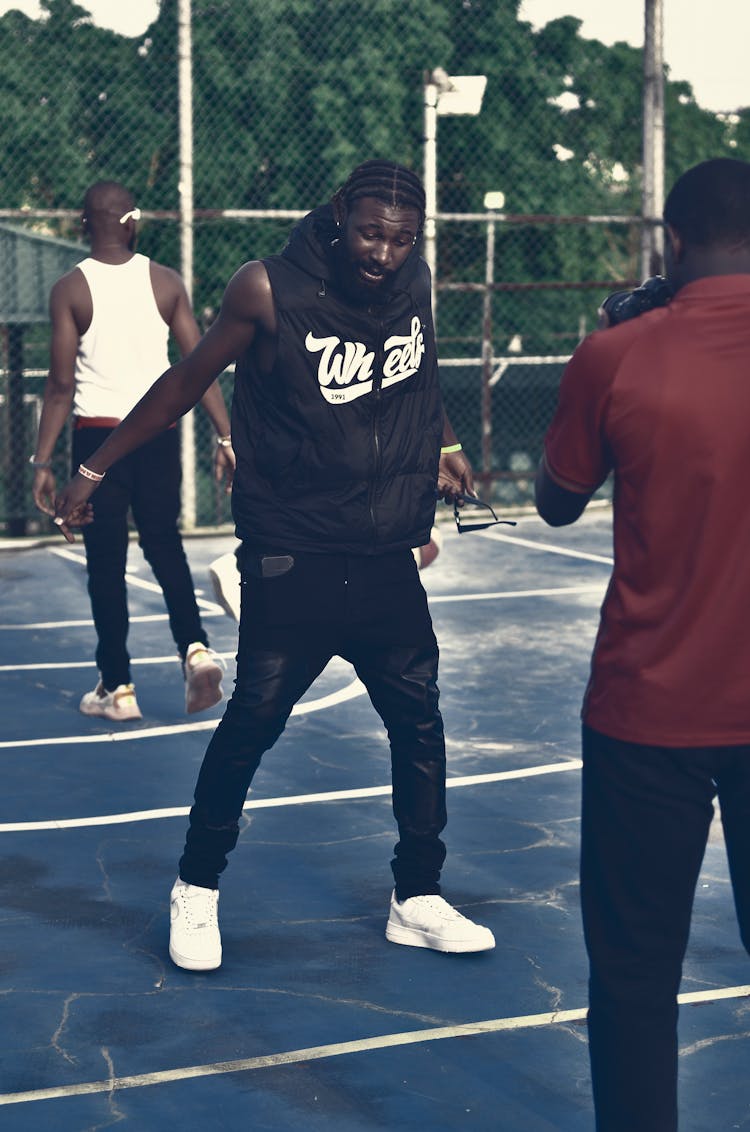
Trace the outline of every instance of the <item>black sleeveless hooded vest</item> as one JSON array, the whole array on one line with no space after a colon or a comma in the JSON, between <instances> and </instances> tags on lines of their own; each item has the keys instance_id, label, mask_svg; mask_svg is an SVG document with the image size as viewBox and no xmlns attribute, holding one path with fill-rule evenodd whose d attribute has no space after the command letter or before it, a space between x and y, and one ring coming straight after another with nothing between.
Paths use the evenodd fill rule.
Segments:
<instances>
[{"instance_id":1,"label":"black sleeveless hooded vest","mask_svg":"<svg viewBox=\"0 0 750 1132\"><path fill-rule=\"evenodd\" d=\"M273 292L278 324L278 345L272 373L261 374L252 349L237 361L232 414L232 436L238 462L232 496L237 536L256 545L302 551L371 555L426 544L434 518L435 495L443 419L430 300L429 268L414 250L397 274L389 299L381 305L365 307L348 297L338 284L331 247L336 231L330 204L311 212L295 228L282 254L264 259Z\"/></svg>"}]
</instances>

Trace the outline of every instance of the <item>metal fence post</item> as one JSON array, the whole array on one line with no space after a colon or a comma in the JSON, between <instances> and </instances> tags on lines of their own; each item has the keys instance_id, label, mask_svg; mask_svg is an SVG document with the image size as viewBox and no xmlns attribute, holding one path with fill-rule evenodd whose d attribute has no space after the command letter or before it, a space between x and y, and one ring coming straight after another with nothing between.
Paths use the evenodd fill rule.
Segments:
<instances>
[{"instance_id":1,"label":"metal fence post","mask_svg":"<svg viewBox=\"0 0 750 1132\"><path fill-rule=\"evenodd\" d=\"M8 471L7 475L8 493L6 504L8 515L7 533L13 537L20 537L26 534L27 525L26 506L24 495L26 433L24 407L24 327L20 324L12 324L7 327L8 357L7 404L8 438Z\"/></svg>"},{"instance_id":2,"label":"metal fence post","mask_svg":"<svg viewBox=\"0 0 750 1132\"><path fill-rule=\"evenodd\" d=\"M431 273L431 300L433 319L436 334L437 322L437 291L436 287L437 267L436 217L437 209L437 109L438 87L432 79L432 75L428 73L425 78L424 89L424 179L425 201L424 244L424 256Z\"/></svg>"},{"instance_id":3,"label":"metal fence post","mask_svg":"<svg viewBox=\"0 0 750 1132\"><path fill-rule=\"evenodd\" d=\"M193 296L193 246L194 242L193 157L192 52L191 0L179 0L178 17L178 65L180 177L178 186L180 207L181 272L191 303ZM185 529L195 529L197 518L195 427L193 410L183 416L181 423L182 499L181 518Z\"/></svg>"},{"instance_id":4,"label":"metal fence post","mask_svg":"<svg viewBox=\"0 0 750 1132\"><path fill-rule=\"evenodd\" d=\"M663 0L645 0L643 115L643 183L642 206L643 223L641 237L641 270L643 279L663 271L663 232L659 224L662 214L664 194L664 162L665 140L664 105L663 14Z\"/></svg>"},{"instance_id":5,"label":"metal fence post","mask_svg":"<svg viewBox=\"0 0 750 1132\"><path fill-rule=\"evenodd\" d=\"M482 347L481 427L482 476L484 491L489 490L491 483L492 459L492 376L493 354L492 311L492 286L494 282L495 236L495 215L488 211L486 240L485 283L483 300Z\"/></svg>"}]
</instances>

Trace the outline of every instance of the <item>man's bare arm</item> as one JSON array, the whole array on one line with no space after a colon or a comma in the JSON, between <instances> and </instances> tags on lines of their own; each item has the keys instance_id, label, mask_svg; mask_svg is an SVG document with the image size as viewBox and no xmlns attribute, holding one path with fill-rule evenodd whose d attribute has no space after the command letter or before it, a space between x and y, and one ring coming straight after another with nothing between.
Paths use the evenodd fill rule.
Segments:
<instances>
[{"instance_id":1,"label":"man's bare arm","mask_svg":"<svg viewBox=\"0 0 750 1132\"><path fill-rule=\"evenodd\" d=\"M151 262L151 278L158 307L176 342L182 359L194 350L202 337L183 281L177 272L160 264ZM230 431L230 424L225 402L218 382L213 382L199 400L210 419L218 436L228 436Z\"/></svg>"},{"instance_id":2,"label":"man's bare arm","mask_svg":"<svg viewBox=\"0 0 750 1132\"><path fill-rule=\"evenodd\" d=\"M52 329L49 372L44 389L39 429L34 455L39 464L51 462L57 440L70 414L75 388L75 365L79 336L72 305L72 279L68 276L57 282L51 290L49 307ZM32 491L35 505L46 514L54 514L55 479L50 469L39 467L35 470Z\"/></svg>"},{"instance_id":3,"label":"man's bare arm","mask_svg":"<svg viewBox=\"0 0 750 1132\"><path fill-rule=\"evenodd\" d=\"M183 358L190 354L200 341L201 335L185 285L180 275L171 269L151 261L152 282L158 305ZM200 399L200 403L212 423L218 438L229 438L231 429L230 421L221 387L217 377L211 384ZM231 490L236 462L235 454L230 444L217 444L214 459L214 475L217 482L225 480L227 493Z\"/></svg>"},{"instance_id":4,"label":"man's bare arm","mask_svg":"<svg viewBox=\"0 0 750 1132\"><path fill-rule=\"evenodd\" d=\"M548 524L554 527L571 524L577 520L583 512L594 492L577 490L573 485L564 485L552 476L547 466L546 460L543 455L538 468L535 484L535 500L538 513Z\"/></svg>"}]
</instances>

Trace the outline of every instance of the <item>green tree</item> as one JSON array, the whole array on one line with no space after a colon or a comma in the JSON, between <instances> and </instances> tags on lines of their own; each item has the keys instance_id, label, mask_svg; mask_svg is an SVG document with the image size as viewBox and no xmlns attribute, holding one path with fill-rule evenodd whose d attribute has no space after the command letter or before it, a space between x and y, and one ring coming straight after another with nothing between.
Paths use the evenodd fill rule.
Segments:
<instances>
[{"instance_id":1,"label":"green tree","mask_svg":"<svg viewBox=\"0 0 750 1132\"><path fill-rule=\"evenodd\" d=\"M481 115L439 119L439 205L442 210L481 212L486 190L502 189L509 213L533 215L637 214L640 202L642 51L622 43L609 47L580 35L580 21L564 16L538 32L518 18L519 0L424 0L419 6L396 0L271 0L193 0L194 200L197 209L308 209L330 195L355 163L373 155L387 155L420 169L423 149L423 75L440 65L451 74L486 74L489 82ZM143 37L128 39L93 26L85 7L70 0L44 0L45 19L33 21L13 11L0 19L0 122L10 157L0 171L2 204L78 207L87 184L103 176L127 182L144 210L174 210L178 207L179 157L177 61L177 0L162 0L159 17ZM637 277L638 231L625 225L528 223L498 227L496 279L516 284L603 281ZM243 260L278 249L292 222L234 222L206 219L196 224L196 306L215 310L225 281ZM688 83L666 83L668 181L703 156L750 153L748 117L726 122L697 106ZM593 295L550 291L507 293L498 300L497 347L517 332L540 349L573 344L580 319L591 315ZM478 282L484 275L485 225L441 225L439 271L441 283ZM481 336L481 306L476 295L449 294L441 297L441 335L460 351ZM174 221L144 224L140 245L148 253L173 264L179 260L178 228Z\"/></svg>"}]
</instances>

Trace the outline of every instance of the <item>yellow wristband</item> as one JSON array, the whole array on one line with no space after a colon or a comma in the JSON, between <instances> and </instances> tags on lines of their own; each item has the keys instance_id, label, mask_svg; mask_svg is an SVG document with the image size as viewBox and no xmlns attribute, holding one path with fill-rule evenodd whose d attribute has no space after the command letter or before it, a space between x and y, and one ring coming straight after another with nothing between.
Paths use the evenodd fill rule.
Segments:
<instances>
[{"instance_id":1,"label":"yellow wristband","mask_svg":"<svg viewBox=\"0 0 750 1132\"><path fill-rule=\"evenodd\" d=\"M441 454L448 454L457 452L462 450L462 446L460 442L455 444L443 447L442 446L440 450Z\"/></svg>"}]
</instances>

